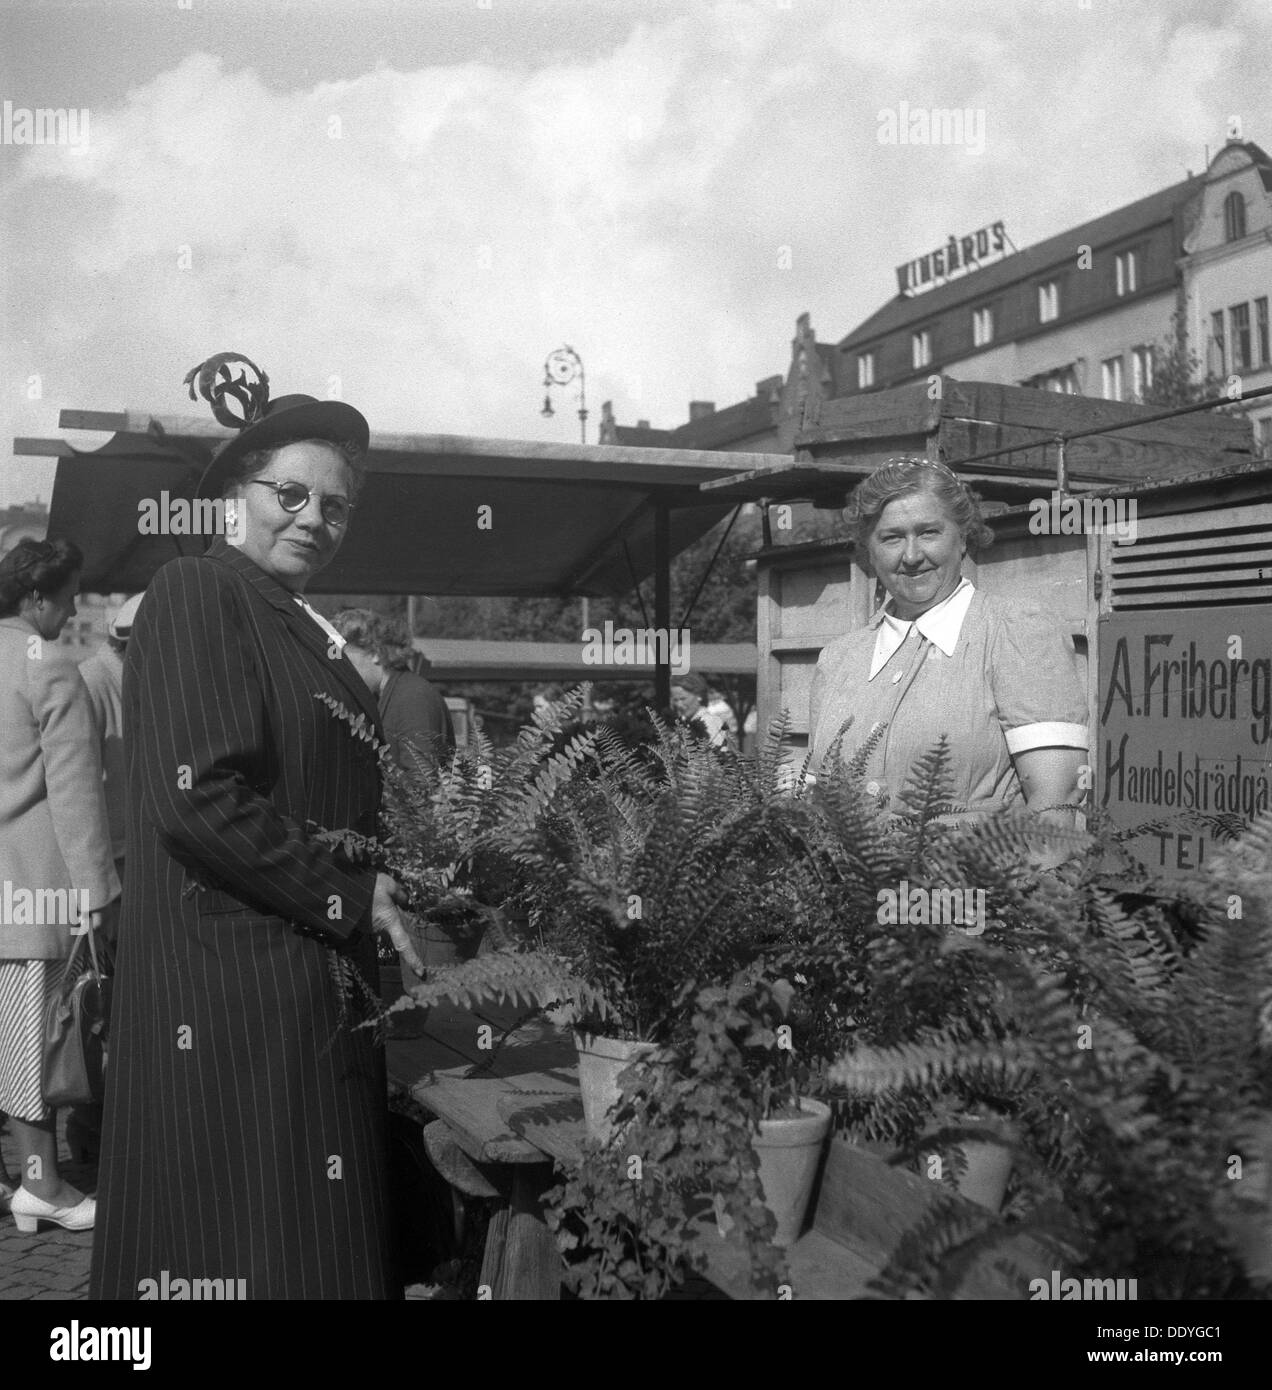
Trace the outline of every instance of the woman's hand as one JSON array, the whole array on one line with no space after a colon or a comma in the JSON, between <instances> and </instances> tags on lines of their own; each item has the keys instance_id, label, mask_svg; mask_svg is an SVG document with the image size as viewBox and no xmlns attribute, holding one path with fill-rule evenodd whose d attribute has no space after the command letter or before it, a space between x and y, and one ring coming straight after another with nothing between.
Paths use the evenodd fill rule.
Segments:
<instances>
[{"instance_id":1,"label":"woman's hand","mask_svg":"<svg viewBox=\"0 0 1272 1390\"><path fill-rule=\"evenodd\" d=\"M121 899L117 897L103 908L90 911L88 915L88 926L91 931L112 945L116 936Z\"/></svg>"},{"instance_id":2,"label":"woman's hand","mask_svg":"<svg viewBox=\"0 0 1272 1390\"><path fill-rule=\"evenodd\" d=\"M424 977L425 967L412 942L398 906L404 897L402 889L390 875L378 872L376 881L372 905L372 926L374 930L384 931L388 934L402 961L419 978Z\"/></svg>"}]
</instances>

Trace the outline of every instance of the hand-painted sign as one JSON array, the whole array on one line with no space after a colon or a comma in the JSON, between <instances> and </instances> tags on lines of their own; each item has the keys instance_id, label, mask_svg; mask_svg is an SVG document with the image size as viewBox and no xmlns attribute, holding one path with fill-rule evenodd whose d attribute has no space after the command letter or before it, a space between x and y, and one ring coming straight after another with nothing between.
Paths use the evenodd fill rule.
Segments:
<instances>
[{"instance_id":1,"label":"hand-painted sign","mask_svg":"<svg viewBox=\"0 0 1272 1390\"><path fill-rule=\"evenodd\" d=\"M1099 746L1094 801L1122 829L1177 815L1174 825L1134 837L1127 846L1148 868L1166 878L1192 877L1204 864L1208 848L1227 831L1267 808L1272 794L1272 606L1112 613L1099 621Z\"/></svg>"}]
</instances>

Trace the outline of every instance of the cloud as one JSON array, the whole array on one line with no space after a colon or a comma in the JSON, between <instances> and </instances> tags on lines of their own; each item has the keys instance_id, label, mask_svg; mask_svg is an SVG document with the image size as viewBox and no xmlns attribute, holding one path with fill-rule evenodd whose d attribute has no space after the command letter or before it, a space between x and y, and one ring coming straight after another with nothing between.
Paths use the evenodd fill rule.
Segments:
<instances>
[{"instance_id":1,"label":"cloud","mask_svg":"<svg viewBox=\"0 0 1272 1390\"><path fill-rule=\"evenodd\" d=\"M670 20L636 25L607 52L585 59L457 63L401 72L390 65L307 88L272 90L251 70L199 51L132 90L116 108L92 112L92 148L26 150L8 186L10 239L21 265L10 286L10 400L19 432L52 432L60 406L186 413L181 375L210 352L236 348L266 367L279 391L338 392L361 407L378 430L569 438L570 397L557 395L558 419L539 421L543 357L565 340L586 360L592 421L610 396L621 419L679 423L689 398L738 399L761 377L785 369L795 315L808 308L823 338L840 338L893 293L892 265L1002 215L1021 245L1172 182L1221 142L1231 106L1243 111L1248 139L1272 140L1272 101L1257 64L1272 35L1272 14L1256 0L1221 5L1201 21L1190 4L1013 5L896 0L887 5L756 2L690 6ZM901 102L985 110L985 150L881 146L878 111ZM42 375L43 399L24 399L29 374Z\"/></svg>"}]
</instances>

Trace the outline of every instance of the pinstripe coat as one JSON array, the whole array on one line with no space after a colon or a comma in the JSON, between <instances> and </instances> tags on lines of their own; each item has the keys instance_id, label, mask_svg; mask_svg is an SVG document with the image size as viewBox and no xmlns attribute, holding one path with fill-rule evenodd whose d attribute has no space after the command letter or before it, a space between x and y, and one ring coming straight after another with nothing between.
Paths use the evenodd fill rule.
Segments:
<instances>
[{"instance_id":1,"label":"pinstripe coat","mask_svg":"<svg viewBox=\"0 0 1272 1390\"><path fill-rule=\"evenodd\" d=\"M93 1298L136 1298L143 1279L245 1279L247 1298L392 1298L388 1219L386 1078L383 1056L366 1031L342 1030L329 946L356 962L374 989L379 980L369 922L375 875L312 840L313 827L374 832L381 785L375 755L315 697L325 691L380 731L374 700L354 669L289 593L237 549L218 538L204 556L176 559L160 569L140 606L129 642L124 675L124 735L127 772L127 871L122 905L91 1284Z\"/></svg>"}]
</instances>

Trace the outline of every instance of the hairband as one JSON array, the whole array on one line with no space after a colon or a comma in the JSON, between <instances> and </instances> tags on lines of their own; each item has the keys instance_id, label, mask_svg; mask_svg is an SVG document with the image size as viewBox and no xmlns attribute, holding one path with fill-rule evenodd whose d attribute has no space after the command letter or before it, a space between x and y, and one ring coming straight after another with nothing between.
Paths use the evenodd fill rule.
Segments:
<instances>
[{"instance_id":1,"label":"hairband","mask_svg":"<svg viewBox=\"0 0 1272 1390\"><path fill-rule=\"evenodd\" d=\"M904 457L885 461L883 467L895 467L904 466L925 468L937 471L956 481L961 481L956 473L944 463L937 460Z\"/></svg>"}]
</instances>

